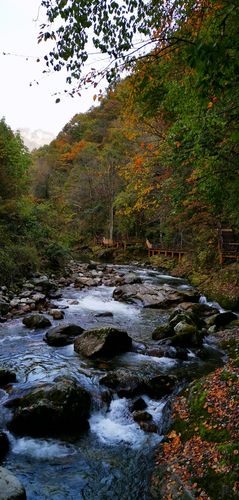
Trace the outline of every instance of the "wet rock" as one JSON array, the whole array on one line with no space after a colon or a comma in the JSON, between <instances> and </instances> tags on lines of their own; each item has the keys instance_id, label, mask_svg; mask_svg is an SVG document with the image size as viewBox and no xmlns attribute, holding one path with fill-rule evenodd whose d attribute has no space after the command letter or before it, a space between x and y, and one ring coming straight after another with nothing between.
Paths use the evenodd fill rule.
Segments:
<instances>
[{"instance_id":1,"label":"wet rock","mask_svg":"<svg viewBox=\"0 0 239 500\"><path fill-rule=\"evenodd\" d=\"M4 315L8 313L9 309L9 305L7 301L4 298L0 297L0 315Z\"/></svg>"},{"instance_id":2,"label":"wet rock","mask_svg":"<svg viewBox=\"0 0 239 500\"><path fill-rule=\"evenodd\" d=\"M183 321L181 321L174 327L175 335L170 339L173 346L188 347L197 347L201 346L203 341L204 333L198 331L196 326L192 324L191 325Z\"/></svg>"},{"instance_id":3,"label":"wet rock","mask_svg":"<svg viewBox=\"0 0 239 500\"><path fill-rule=\"evenodd\" d=\"M0 460L2 461L7 453L8 453L9 449L9 441L7 436L4 432L0 431Z\"/></svg>"},{"instance_id":4,"label":"wet rock","mask_svg":"<svg viewBox=\"0 0 239 500\"><path fill-rule=\"evenodd\" d=\"M122 278L125 285L126 284L140 284L142 283L142 279L134 273L128 273Z\"/></svg>"},{"instance_id":5,"label":"wet rock","mask_svg":"<svg viewBox=\"0 0 239 500\"><path fill-rule=\"evenodd\" d=\"M113 313L109 311L107 312L108 311L104 312L103 312L95 314L95 317L113 317Z\"/></svg>"},{"instance_id":6,"label":"wet rock","mask_svg":"<svg viewBox=\"0 0 239 500\"><path fill-rule=\"evenodd\" d=\"M147 356L158 357L162 357L166 356L170 357L168 351L168 346L161 345L159 346L149 347L145 349L144 354L149 355Z\"/></svg>"},{"instance_id":7,"label":"wet rock","mask_svg":"<svg viewBox=\"0 0 239 500\"><path fill-rule=\"evenodd\" d=\"M31 314L33 315L26 316L22 321L25 326L29 328L33 328L37 329L44 328L51 325L51 323L49 319L44 315L40 314Z\"/></svg>"},{"instance_id":8,"label":"wet rock","mask_svg":"<svg viewBox=\"0 0 239 500\"><path fill-rule=\"evenodd\" d=\"M43 276L36 277L31 280L32 282L32 283L37 291L48 293L51 290L56 289L56 283L54 282L55 281L48 278L48 277L43 275Z\"/></svg>"},{"instance_id":9,"label":"wet rock","mask_svg":"<svg viewBox=\"0 0 239 500\"><path fill-rule=\"evenodd\" d=\"M46 333L43 340L47 342L49 346L56 346L56 347L68 345L73 343L76 337L82 334L84 330L81 326L73 324L63 324L52 328L46 332Z\"/></svg>"},{"instance_id":10,"label":"wet rock","mask_svg":"<svg viewBox=\"0 0 239 500\"><path fill-rule=\"evenodd\" d=\"M172 326L168 323L164 323L155 328L155 329L152 334L152 338L155 340L159 340L170 337L170 336L174 335L174 330Z\"/></svg>"},{"instance_id":11,"label":"wet rock","mask_svg":"<svg viewBox=\"0 0 239 500\"><path fill-rule=\"evenodd\" d=\"M187 348L180 347L175 345L173 349L168 349L167 353L166 353L168 357L172 359L176 359L185 361L188 360L188 352Z\"/></svg>"},{"instance_id":12,"label":"wet rock","mask_svg":"<svg viewBox=\"0 0 239 500\"><path fill-rule=\"evenodd\" d=\"M76 288L89 287L97 286L98 285L98 281L94 279L88 277L84 277L78 277L75 281L74 285Z\"/></svg>"},{"instance_id":13,"label":"wet rock","mask_svg":"<svg viewBox=\"0 0 239 500\"><path fill-rule=\"evenodd\" d=\"M59 320L64 319L64 311L56 309L54 309L50 311L50 315L52 316L54 320Z\"/></svg>"},{"instance_id":14,"label":"wet rock","mask_svg":"<svg viewBox=\"0 0 239 500\"><path fill-rule=\"evenodd\" d=\"M62 297L62 293L61 290L57 290L55 291L50 291L50 293L48 295L50 299L60 299Z\"/></svg>"},{"instance_id":15,"label":"wet rock","mask_svg":"<svg viewBox=\"0 0 239 500\"><path fill-rule=\"evenodd\" d=\"M152 422L140 421L139 424L140 428L145 432L154 433L158 433L158 428L156 424Z\"/></svg>"},{"instance_id":16,"label":"wet rock","mask_svg":"<svg viewBox=\"0 0 239 500\"><path fill-rule=\"evenodd\" d=\"M140 411L145 410L146 407L147 409L147 405L145 401L142 397L139 397L133 402L131 408L130 408L132 412L136 411Z\"/></svg>"},{"instance_id":17,"label":"wet rock","mask_svg":"<svg viewBox=\"0 0 239 500\"><path fill-rule=\"evenodd\" d=\"M42 293L38 292L39 293L34 293L31 298L32 298L32 300L36 303L41 303L45 301L46 297L46 295Z\"/></svg>"},{"instance_id":18,"label":"wet rock","mask_svg":"<svg viewBox=\"0 0 239 500\"><path fill-rule=\"evenodd\" d=\"M141 303L143 307L156 308L164 308L172 306L176 304L187 300L196 302L199 298L198 292L191 290L178 290L174 288L167 285L158 286L149 284L134 284L130 285L123 285L118 287L114 290L113 295L114 299L117 300L132 303Z\"/></svg>"},{"instance_id":19,"label":"wet rock","mask_svg":"<svg viewBox=\"0 0 239 500\"><path fill-rule=\"evenodd\" d=\"M87 265L87 270L96 270L97 268L97 263L93 261L90 261Z\"/></svg>"},{"instance_id":20,"label":"wet rock","mask_svg":"<svg viewBox=\"0 0 239 500\"><path fill-rule=\"evenodd\" d=\"M196 314L201 318L206 318L209 316L213 314L218 313L218 310L214 307L212 307L207 304L201 303L197 303L199 304L193 304L192 307L192 312Z\"/></svg>"},{"instance_id":21,"label":"wet rock","mask_svg":"<svg viewBox=\"0 0 239 500\"><path fill-rule=\"evenodd\" d=\"M126 369L119 369L108 373L99 379L99 383L113 390L121 397L132 397L142 392L143 388L143 381L140 375L135 374Z\"/></svg>"},{"instance_id":22,"label":"wet rock","mask_svg":"<svg viewBox=\"0 0 239 500\"><path fill-rule=\"evenodd\" d=\"M88 422L91 400L90 394L72 379L66 379L62 378L51 384L47 384L31 389L27 390L24 394L14 398L5 403L5 406L13 410L13 415L11 420L8 425L9 429L17 434L35 436L44 436L66 434L70 434L88 429Z\"/></svg>"},{"instance_id":23,"label":"wet rock","mask_svg":"<svg viewBox=\"0 0 239 500\"><path fill-rule=\"evenodd\" d=\"M218 328L223 327L227 325L231 322L238 319L238 317L236 314L231 311L227 311L225 312L219 313L210 317L209 317L207 322L208 326L212 326L215 325L217 329Z\"/></svg>"},{"instance_id":24,"label":"wet rock","mask_svg":"<svg viewBox=\"0 0 239 500\"><path fill-rule=\"evenodd\" d=\"M146 394L153 399L159 399L166 395L171 394L173 391L177 383L177 377L173 375L157 375L153 377L144 382L144 389Z\"/></svg>"},{"instance_id":25,"label":"wet rock","mask_svg":"<svg viewBox=\"0 0 239 500\"><path fill-rule=\"evenodd\" d=\"M98 357L111 357L121 353L126 352L130 350L132 345L132 339L128 336L127 332L111 327L106 327L104 328L94 329L85 331L81 336L76 339L74 345L74 349L77 353L89 358Z\"/></svg>"},{"instance_id":26,"label":"wet rock","mask_svg":"<svg viewBox=\"0 0 239 500\"><path fill-rule=\"evenodd\" d=\"M10 383L12 383L16 382L16 374L13 372L7 369L3 368L0 367L0 387L2 387Z\"/></svg>"},{"instance_id":27,"label":"wet rock","mask_svg":"<svg viewBox=\"0 0 239 500\"><path fill-rule=\"evenodd\" d=\"M0 499L3 500L25 500L26 498L26 492L24 487L16 477L8 470L6 468L0 467Z\"/></svg>"},{"instance_id":28,"label":"wet rock","mask_svg":"<svg viewBox=\"0 0 239 500\"><path fill-rule=\"evenodd\" d=\"M10 306L13 308L18 307L20 303L20 299L18 298L13 298L10 302Z\"/></svg>"},{"instance_id":29,"label":"wet rock","mask_svg":"<svg viewBox=\"0 0 239 500\"><path fill-rule=\"evenodd\" d=\"M151 421L152 419L152 415L146 411L134 411L132 415L134 420L137 422L144 422Z\"/></svg>"}]
</instances>

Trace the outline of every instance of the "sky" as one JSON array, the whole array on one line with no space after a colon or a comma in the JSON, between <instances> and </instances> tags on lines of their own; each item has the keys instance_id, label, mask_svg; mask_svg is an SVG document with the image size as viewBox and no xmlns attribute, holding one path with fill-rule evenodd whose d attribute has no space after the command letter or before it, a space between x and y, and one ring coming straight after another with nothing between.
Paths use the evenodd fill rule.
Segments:
<instances>
[{"instance_id":1,"label":"sky","mask_svg":"<svg viewBox=\"0 0 239 500\"><path fill-rule=\"evenodd\" d=\"M65 83L65 75L60 73L42 74L45 68L43 57L49 50L48 42L37 43L40 22L44 22L44 9L40 8L40 0L0 0L0 118L5 117L7 124L14 130L25 129L25 135L32 136L34 141L34 131L44 131L49 133L49 139L54 137L75 114L87 111L94 104L93 97L96 91L92 88L82 91L82 96L72 98L68 95L61 96L61 103L55 104L56 96L53 95L57 92L62 92L69 87ZM47 134L43 134L42 142L47 142ZM42 134L38 132L38 140ZM36 62L39 57L41 62Z\"/></svg>"}]
</instances>

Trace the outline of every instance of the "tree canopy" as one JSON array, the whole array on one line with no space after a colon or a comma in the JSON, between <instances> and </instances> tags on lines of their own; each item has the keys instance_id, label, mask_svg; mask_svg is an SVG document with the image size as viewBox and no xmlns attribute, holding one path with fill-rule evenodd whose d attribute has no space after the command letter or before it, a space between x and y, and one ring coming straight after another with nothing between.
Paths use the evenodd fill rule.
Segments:
<instances>
[{"instance_id":1,"label":"tree canopy","mask_svg":"<svg viewBox=\"0 0 239 500\"><path fill-rule=\"evenodd\" d=\"M226 77L225 60L230 50L235 52L238 47L238 37L234 40L235 46L228 46L228 36L232 29L231 19L235 19L238 13L238 4L232 0L186 0L151 1L139 0L123 0L119 1L103 0L82 1L78 0L42 0L41 4L46 10L48 23L42 24L39 36L39 41L51 39L54 43L53 47L45 57L47 66L59 72L64 66L67 71L67 82L71 84L74 79L78 80L78 92L81 85L92 82L96 83L105 75L110 82L122 73L122 68L132 67L136 60L148 55L152 58L156 58L170 50L174 50L186 45L190 52L191 64L200 63L202 72L207 74L206 78L218 78L221 71L221 78ZM109 59L103 69L92 68L85 74L81 73L92 51L92 44L97 53L107 54ZM208 32L207 20L214 12L213 22L210 28L211 38L210 43L207 38L205 28ZM235 67L239 63L235 59Z\"/></svg>"}]
</instances>

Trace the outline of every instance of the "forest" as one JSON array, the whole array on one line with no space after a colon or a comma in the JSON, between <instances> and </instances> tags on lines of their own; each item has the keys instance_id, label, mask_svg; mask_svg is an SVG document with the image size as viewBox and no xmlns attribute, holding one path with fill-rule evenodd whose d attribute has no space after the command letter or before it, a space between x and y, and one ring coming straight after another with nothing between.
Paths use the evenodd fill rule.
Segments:
<instances>
[{"instance_id":1,"label":"forest","mask_svg":"<svg viewBox=\"0 0 239 500\"><path fill-rule=\"evenodd\" d=\"M151 22L156 26L152 34L156 41L154 48L145 54L125 61L131 68L129 74L120 79L118 64L108 75L109 86L105 94L98 90L97 80L91 74L96 90L94 106L86 113L77 113L49 145L29 153L21 140L2 119L0 128L1 186L1 234L0 267L2 278L8 280L43 266L56 265L82 245L92 247L104 237L119 240L139 239L143 242L147 238L154 243L185 248L191 251L192 259L205 268L217 263L218 227L225 226L239 232L238 209L238 109L239 103L238 84L238 6L227 0L221 2L214 1L186 2L186 10L176 14L179 20L172 26L173 12L168 12L156 23L156 11L151 11ZM69 66L73 76L74 54L62 54L58 46L58 54L53 51L47 65L70 59ZM66 12L69 18L72 13L66 2L58 2L58 12L54 11L51 2L42 2L48 9L49 18ZM68 23L72 39L76 36L74 23ZM109 24L105 26L108 30L106 38L108 45L112 35ZM78 58L80 48L76 40L74 46ZM114 49L122 56L122 44ZM63 46L66 41L63 35L60 41ZM80 79L80 68L74 74ZM126 38L131 36L129 19L128 34ZM47 32L40 35L49 38Z\"/></svg>"},{"instance_id":2,"label":"forest","mask_svg":"<svg viewBox=\"0 0 239 500\"><path fill-rule=\"evenodd\" d=\"M2 475L13 471L22 483L22 489L13 498L61 498L171 500L183 499L214 500L238 498L239 435L238 417L239 361L239 220L238 216L239 158L239 4L233 0L119 0L40 0L49 21L40 27L39 42L51 41L51 47L45 57L46 71L67 71L68 96L77 97L83 86L93 85L95 93L91 108L85 113L77 112L51 143L29 152L18 132L14 132L3 117L0 122L0 331L1 353L0 379L1 395L0 430L0 484L13 484ZM102 71L92 67L86 76L83 70L88 59L87 46L90 36L95 49L108 56L111 62ZM222 231L230 236L230 254L222 254ZM175 249L174 256L152 255L153 249ZM106 92L101 90L102 78L108 81ZM56 107L62 100L56 92ZM134 41L140 35L140 43Z\"/></svg>"}]
</instances>

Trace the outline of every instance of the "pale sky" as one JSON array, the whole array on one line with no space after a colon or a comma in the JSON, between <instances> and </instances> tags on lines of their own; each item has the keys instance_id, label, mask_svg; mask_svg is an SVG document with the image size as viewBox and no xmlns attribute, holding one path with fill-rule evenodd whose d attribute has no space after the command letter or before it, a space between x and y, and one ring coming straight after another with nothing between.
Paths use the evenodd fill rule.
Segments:
<instances>
[{"instance_id":1,"label":"pale sky","mask_svg":"<svg viewBox=\"0 0 239 500\"><path fill-rule=\"evenodd\" d=\"M33 131L39 129L52 133L56 135L62 128L76 113L85 112L94 104L93 97L96 91L92 88L83 92L82 97L71 98L70 96L62 95L60 104L55 104L54 93L69 87L65 83L65 75L58 73L47 75L41 74L44 69L43 55L47 52L48 44L43 42L38 45L37 38L39 31L39 24L44 21L44 9L39 10L40 0L0 0L0 119L4 116L8 125L14 130L22 128L28 128ZM42 62L36 62L38 57L42 58ZM3 55L4 52L17 55ZM39 85L33 82L38 81ZM29 86L32 81L33 85Z\"/></svg>"}]
</instances>

